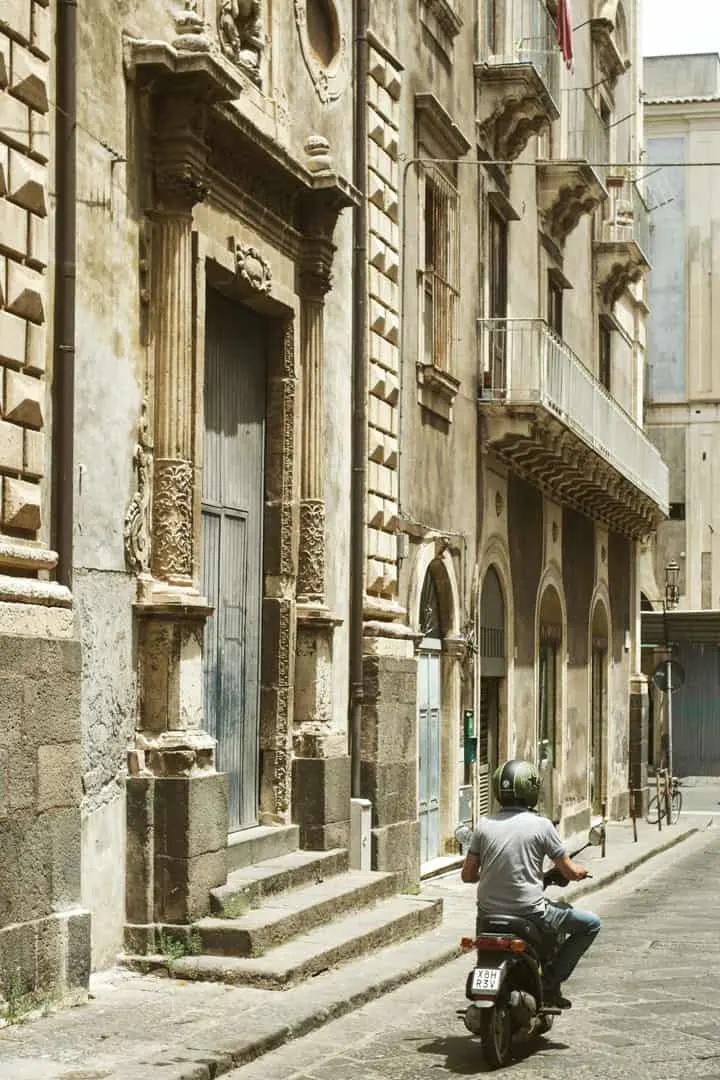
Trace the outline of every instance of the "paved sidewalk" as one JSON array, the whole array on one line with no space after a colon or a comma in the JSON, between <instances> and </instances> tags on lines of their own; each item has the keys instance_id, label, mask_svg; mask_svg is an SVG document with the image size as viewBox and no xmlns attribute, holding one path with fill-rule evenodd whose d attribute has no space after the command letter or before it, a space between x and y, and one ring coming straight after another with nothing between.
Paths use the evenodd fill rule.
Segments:
<instances>
[{"instance_id":1,"label":"paved sidewalk","mask_svg":"<svg viewBox=\"0 0 720 1080\"><path fill-rule=\"evenodd\" d=\"M442 926L412 941L401 943L284 992L230 987L216 984L188 983L115 969L93 976L89 1002L0 1030L0 1079L5 1080L211 1080L423 974L458 955L459 937L472 931L474 920L473 887L462 885L457 871L422 887L422 895L443 897L445 904ZM633 842L631 824L609 824L606 859L601 859L599 849L589 849L581 856L592 869L593 879L563 889L562 898L575 899L618 878L661 851L684 840L707 823L695 818L661 831L640 821L638 843Z\"/></svg>"}]
</instances>

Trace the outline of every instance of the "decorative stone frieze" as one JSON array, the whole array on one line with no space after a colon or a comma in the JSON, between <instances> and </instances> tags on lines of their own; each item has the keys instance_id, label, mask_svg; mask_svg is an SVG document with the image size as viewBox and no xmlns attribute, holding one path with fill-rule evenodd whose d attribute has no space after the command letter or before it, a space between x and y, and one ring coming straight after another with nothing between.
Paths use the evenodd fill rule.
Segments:
<instances>
[{"instance_id":1,"label":"decorative stone frieze","mask_svg":"<svg viewBox=\"0 0 720 1080\"><path fill-rule=\"evenodd\" d=\"M313 602L323 602L325 590L325 551L326 541L325 530L326 518L324 502L320 500L304 499L300 505L300 543L297 588L298 596Z\"/></svg>"},{"instance_id":2,"label":"decorative stone frieze","mask_svg":"<svg viewBox=\"0 0 720 1080\"><path fill-rule=\"evenodd\" d=\"M191 583L193 550L192 536L193 470L190 460L156 458L154 465L153 518L153 568L155 575L173 585L185 585Z\"/></svg>"},{"instance_id":3,"label":"decorative stone frieze","mask_svg":"<svg viewBox=\"0 0 720 1080\"><path fill-rule=\"evenodd\" d=\"M265 45L262 5L260 0L219 0L217 11L217 27L220 44L223 54L247 72L256 82L260 82L260 67Z\"/></svg>"}]
</instances>

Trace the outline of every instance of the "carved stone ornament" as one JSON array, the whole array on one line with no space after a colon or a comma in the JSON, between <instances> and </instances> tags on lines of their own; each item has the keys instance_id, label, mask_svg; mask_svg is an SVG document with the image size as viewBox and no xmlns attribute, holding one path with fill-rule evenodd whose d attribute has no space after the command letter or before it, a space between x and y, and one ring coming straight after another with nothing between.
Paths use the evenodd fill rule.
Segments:
<instances>
[{"instance_id":1,"label":"carved stone ornament","mask_svg":"<svg viewBox=\"0 0 720 1080\"><path fill-rule=\"evenodd\" d=\"M337 28L336 40L332 43L333 55L321 56L311 40L308 21L308 6L314 2L325 5L326 11L337 24L337 12L333 0L294 0L295 18L304 60L320 100L325 103L335 100L341 96L347 86L349 71L347 37Z\"/></svg>"},{"instance_id":2,"label":"carved stone ornament","mask_svg":"<svg viewBox=\"0 0 720 1080\"><path fill-rule=\"evenodd\" d=\"M300 506L300 543L297 588L297 595L306 599L320 601L324 600L325 582L325 504L320 500L302 500Z\"/></svg>"},{"instance_id":3,"label":"carved stone ornament","mask_svg":"<svg viewBox=\"0 0 720 1080\"><path fill-rule=\"evenodd\" d=\"M137 574L148 574L150 566L151 545L150 534L150 511L152 492L152 472L153 458L147 412L147 399L143 403L138 429L138 441L135 448L134 461L137 477L137 489L129 504L124 523L124 545L127 565Z\"/></svg>"},{"instance_id":4,"label":"carved stone ornament","mask_svg":"<svg viewBox=\"0 0 720 1080\"><path fill-rule=\"evenodd\" d=\"M221 49L225 56L249 73L256 83L260 81L260 66L265 44L262 21L262 0L220 0L218 5L217 26Z\"/></svg>"},{"instance_id":5,"label":"carved stone ornament","mask_svg":"<svg viewBox=\"0 0 720 1080\"><path fill-rule=\"evenodd\" d=\"M153 508L153 568L156 576L168 580L175 577L192 577L192 517L193 471L191 462L180 459L158 459L155 463Z\"/></svg>"},{"instance_id":6,"label":"carved stone ornament","mask_svg":"<svg viewBox=\"0 0 720 1080\"><path fill-rule=\"evenodd\" d=\"M263 293L270 293L272 286L272 272L270 264L258 249L250 245L236 243L235 248L237 275L255 291Z\"/></svg>"}]
</instances>

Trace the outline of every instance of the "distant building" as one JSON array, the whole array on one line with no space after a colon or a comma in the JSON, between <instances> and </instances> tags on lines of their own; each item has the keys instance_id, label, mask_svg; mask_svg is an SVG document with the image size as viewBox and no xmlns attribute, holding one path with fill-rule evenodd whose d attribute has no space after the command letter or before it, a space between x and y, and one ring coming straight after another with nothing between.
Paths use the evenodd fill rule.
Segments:
<instances>
[{"instance_id":1,"label":"distant building","mask_svg":"<svg viewBox=\"0 0 720 1080\"><path fill-rule=\"evenodd\" d=\"M685 666L686 682L673 698L673 765L680 774L720 775L720 425L720 169L702 166L704 162L720 162L720 57L716 53L647 58L644 62L645 114L648 184L652 199L649 352L645 413L648 433L670 467L670 519L660 526L651 555L652 571L642 583L647 607L657 613L644 615L643 630L647 671L664 656L662 648L666 634L674 647L673 656ZM679 564L679 607L664 620L660 614L667 563ZM665 728L661 697L656 695L651 756L657 763L663 758Z\"/></svg>"}]
</instances>

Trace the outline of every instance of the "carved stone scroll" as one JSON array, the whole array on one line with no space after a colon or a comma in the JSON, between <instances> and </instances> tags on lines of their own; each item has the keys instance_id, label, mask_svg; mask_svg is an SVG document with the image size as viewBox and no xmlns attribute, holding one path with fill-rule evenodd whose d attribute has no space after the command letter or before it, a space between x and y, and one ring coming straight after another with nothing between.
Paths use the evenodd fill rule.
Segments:
<instances>
[{"instance_id":1,"label":"carved stone scroll","mask_svg":"<svg viewBox=\"0 0 720 1080\"><path fill-rule=\"evenodd\" d=\"M138 441L135 448L134 461L137 477L137 489L129 504L124 523L124 542L127 565L137 574L145 574L149 573L151 551L150 528L150 513L152 493L153 453L147 414L147 401L144 400L138 427Z\"/></svg>"}]
</instances>

